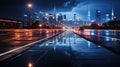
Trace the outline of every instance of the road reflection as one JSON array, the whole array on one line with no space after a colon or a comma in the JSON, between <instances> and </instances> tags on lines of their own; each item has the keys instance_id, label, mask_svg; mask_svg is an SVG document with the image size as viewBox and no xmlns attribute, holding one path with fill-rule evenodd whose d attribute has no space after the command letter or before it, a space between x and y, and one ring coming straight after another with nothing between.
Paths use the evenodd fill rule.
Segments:
<instances>
[{"instance_id":1,"label":"road reflection","mask_svg":"<svg viewBox=\"0 0 120 67\"><path fill-rule=\"evenodd\" d=\"M84 30L75 30L74 32L85 38L86 38L91 41L102 45L113 49L111 50L119 53L120 51L120 44L119 46L120 40L120 30L94 30L90 29L86 29ZM116 47L116 45L117 45L117 46Z\"/></svg>"},{"instance_id":2,"label":"road reflection","mask_svg":"<svg viewBox=\"0 0 120 67\"><path fill-rule=\"evenodd\" d=\"M61 32L62 31L64 30L56 29L7 29L5 30L0 30L1 31L7 31L13 34L8 35L8 37L6 36L0 36L0 37L5 39L0 40L0 49L1 49L0 53L4 52L9 50L9 48L12 49L14 49L14 47L18 47L23 46L34 41L42 39L48 37L52 36ZM2 44L3 43L5 44ZM2 47L3 46L5 47ZM3 50L5 51L2 51Z\"/></svg>"},{"instance_id":3,"label":"road reflection","mask_svg":"<svg viewBox=\"0 0 120 67\"><path fill-rule=\"evenodd\" d=\"M86 67L87 63L89 65L91 65L91 67L106 67L106 65L110 65L112 66L116 65L116 62L120 63L119 62L120 57L116 57L116 54L113 53L97 44L96 44L85 39L80 37L72 32L68 31L55 37L45 41L41 43L37 43L36 45L25 51L19 55L12 57L14 59L10 60L10 59L5 60L4 64L3 65L7 66L8 65L12 67L17 67L18 64L19 66L20 67L26 67L24 66L31 67L75 67L82 67L80 66ZM48 32L47 34L49 34ZM117 65L119 65L118 63ZM7 62L7 65L6 64Z\"/></svg>"}]
</instances>

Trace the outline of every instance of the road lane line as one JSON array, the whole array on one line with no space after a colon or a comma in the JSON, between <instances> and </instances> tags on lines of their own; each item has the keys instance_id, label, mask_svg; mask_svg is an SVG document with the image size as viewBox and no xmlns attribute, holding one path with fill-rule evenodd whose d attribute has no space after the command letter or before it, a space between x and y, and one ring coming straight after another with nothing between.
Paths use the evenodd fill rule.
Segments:
<instances>
[{"instance_id":1,"label":"road lane line","mask_svg":"<svg viewBox=\"0 0 120 67\"><path fill-rule=\"evenodd\" d=\"M58 34L55 34L55 35L44 38L33 42L20 47L10 50L6 52L0 54L0 57L13 52L20 49L30 46L41 41L45 40L54 36Z\"/></svg>"}]
</instances>

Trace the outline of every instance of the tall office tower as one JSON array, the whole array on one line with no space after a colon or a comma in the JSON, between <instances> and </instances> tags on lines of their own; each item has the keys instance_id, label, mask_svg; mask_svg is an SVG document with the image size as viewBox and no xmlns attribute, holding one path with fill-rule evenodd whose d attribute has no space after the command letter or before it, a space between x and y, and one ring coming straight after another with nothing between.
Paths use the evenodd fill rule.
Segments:
<instances>
[{"instance_id":1,"label":"tall office tower","mask_svg":"<svg viewBox=\"0 0 120 67\"><path fill-rule=\"evenodd\" d=\"M100 10L96 10L96 23L102 24L101 23L101 11Z\"/></svg>"},{"instance_id":2,"label":"tall office tower","mask_svg":"<svg viewBox=\"0 0 120 67\"><path fill-rule=\"evenodd\" d=\"M56 20L56 6L54 6L53 11L53 20L52 25L55 26L57 25Z\"/></svg>"},{"instance_id":3,"label":"tall office tower","mask_svg":"<svg viewBox=\"0 0 120 67\"><path fill-rule=\"evenodd\" d=\"M64 14L64 18L66 21L67 17L66 19L66 14Z\"/></svg>"},{"instance_id":4,"label":"tall office tower","mask_svg":"<svg viewBox=\"0 0 120 67\"><path fill-rule=\"evenodd\" d=\"M90 9L89 7L88 9L88 19L89 23L91 20L90 16L91 18L91 16L90 12L91 14Z\"/></svg>"},{"instance_id":5,"label":"tall office tower","mask_svg":"<svg viewBox=\"0 0 120 67\"><path fill-rule=\"evenodd\" d=\"M56 8L54 5L53 11L54 9L53 13L55 21L56 19Z\"/></svg>"},{"instance_id":6,"label":"tall office tower","mask_svg":"<svg viewBox=\"0 0 120 67\"><path fill-rule=\"evenodd\" d=\"M58 16L58 21L62 22L63 20L63 15L60 13Z\"/></svg>"},{"instance_id":7,"label":"tall office tower","mask_svg":"<svg viewBox=\"0 0 120 67\"><path fill-rule=\"evenodd\" d=\"M114 20L114 11L112 7L111 18L111 20Z\"/></svg>"},{"instance_id":8,"label":"tall office tower","mask_svg":"<svg viewBox=\"0 0 120 67\"><path fill-rule=\"evenodd\" d=\"M76 14L73 15L74 19L74 24L77 24L77 21Z\"/></svg>"},{"instance_id":9,"label":"tall office tower","mask_svg":"<svg viewBox=\"0 0 120 67\"><path fill-rule=\"evenodd\" d=\"M91 15L90 12L91 14L90 9L89 7L88 9L88 17L87 21L89 22L86 23L87 25L90 24L91 20L91 17L90 19Z\"/></svg>"},{"instance_id":10,"label":"tall office tower","mask_svg":"<svg viewBox=\"0 0 120 67\"><path fill-rule=\"evenodd\" d=\"M76 21L76 14L74 14L74 15L73 18L74 16L74 21Z\"/></svg>"},{"instance_id":11,"label":"tall office tower","mask_svg":"<svg viewBox=\"0 0 120 67\"><path fill-rule=\"evenodd\" d=\"M55 5L53 11L54 9L54 15L56 15L56 8Z\"/></svg>"}]
</instances>

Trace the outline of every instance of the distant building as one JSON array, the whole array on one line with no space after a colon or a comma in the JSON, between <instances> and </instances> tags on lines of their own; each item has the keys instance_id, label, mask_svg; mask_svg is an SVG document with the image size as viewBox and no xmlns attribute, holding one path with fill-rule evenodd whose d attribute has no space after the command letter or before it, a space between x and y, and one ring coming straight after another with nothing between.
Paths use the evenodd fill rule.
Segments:
<instances>
[{"instance_id":1,"label":"distant building","mask_svg":"<svg viewBox=\"0 0 120 67\"><path fill-rule=\"evenodd\" d=\"M91 17L90 19L91 15L90 12L91 14L90 9L89 7L88 12L88 21L91 21Z\"/></svg>"},{"instance_id":2,"label":"distant building","mask_svg":"<svg viewBox=\"0 0 120 67\"><path fill-rule=\"evenodd\" d=\"M54 7L53 11L54 9L53 14L56 22L56 7L54 5Z\"/></svg>"},{"instance_id":3,"label":"distant building","mask_svg":"<svg viewBox=\"0 0 120 67\"><path fill-rule=\"evenodd\" d=\"M56 22L55 18L53 14L49 14L49 26L53 28L55 26L55 22Z\"/></svg>"},{"instance_id":4,"label":"distant building","mask_svg":"<svg viewBox=\"0 0 120 67\"><path fill-rule=\"evenodd\" d=\"M77 21L77 15L75 13L73 17L74 17L74 24L76 27Z\"/></svg>"},{"instance_id":5,"label":"distant building","mask_svg":"<svg viewBox=\"0 0 120 67\"><path fill-rule=\"evenodd\" d=\"M87 25L90 24L91 20L91 13L90 15L91 11L90 13L90 8L88 8L88 18L87 22L88 20Z\"/></svg>"},{"instance_id":6,"label":"distant building","mask_svg":"<svg viewBox=\"0 0 120 67\"><path fill-rule=\"evenodd\" d=\"M66 13L64 16L64 19L68 19L66 17Z\"/></svg>"},{"instance_id":7,"label":"distant building","mask_svg":"<svg viewBox=\"0 0 120 67\"><path fill-rule=\"evenodd\" d=\"M73 18L74 16L74 21L75 23L77 19L76 18L76 14L74 14Z\"/></svg>"},{"instance_id":8,"label":"distant building","mask_svg":"<svg viewBox=\"0 0 120 67\"><path fill-rule=\"evenodd\" d=\"M63 21L63 15L60 13L58 16L58 21L61 22Z\"/></svg>"},{"instance_id":9,"label":"distant building","mask_svg":"<svg viewBox=\"0 0 120 67\"><path fill-rule=\"evenodd\" d=\"M96 17L95 15L96 19L96 23L102 24L101 23L101 11L100 10L96 10Z\"/></svg>"},{"instance_id":10,"label":"distant building","mask_svg":"<svg viewBox=\"0 0 120 67\"><path fill-rule=\"evenodd\" d=\"M114 10L112 8L111 16L111 20L114 20Z\"/></svg>"}]
</instances>

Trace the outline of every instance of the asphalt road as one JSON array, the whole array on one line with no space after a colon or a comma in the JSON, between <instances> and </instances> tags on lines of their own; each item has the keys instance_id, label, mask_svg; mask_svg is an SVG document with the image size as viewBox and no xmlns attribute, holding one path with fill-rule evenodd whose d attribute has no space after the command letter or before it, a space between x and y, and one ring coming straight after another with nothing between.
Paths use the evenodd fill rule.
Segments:
<instances>
[{"instance_id":1,"label":"asphalt road","mask_svg":"<svg viewBox=\"0 0 120 67\"><path fill-rule=\"evenodd\" d=\"M23 46L34 41L42 39L48 36L51 36L57 33L58 33L59 30L52 30L54 29L50 30L45 30L43 29L39 30L41 29L37 29L31 30L33 29L8 29L4 30L0 30L1 31L7 31L1 34L0 32L1 36L0 34L0 53L2 53L13 49L17 48L21 46Z\"/></svg>"},{"instance_id":2,"label":"asphalt road","mask_svg":"<svg viewBox=\"0 0 120 67\"><path fill-rule=\"evenodd\" d=\"M42 43L37 43L36 45L29 49L19 54L4 61L0 62L0 66L3 67L35 67L120 67L120 56L101 46L97 44L95 44L89 41L84 39L70 31L68 31L64 33L49 40Z\"/></svg>"},{"instance_id":3,"label":"asphalt road","mask_svg":"<svg viewBox=\"0 0 120 67\"><path fill-rule=\"evenodd\" d=\"M87 39L100 44L106 47L114 52L115 52L120 55L120 44L119 46L120 40L120 30L93 30L87 29L83 31L75 31L76 33L84 37L84 38L88 38Z\"/></svg>"}]
</instances>

